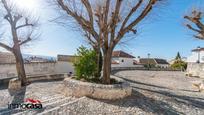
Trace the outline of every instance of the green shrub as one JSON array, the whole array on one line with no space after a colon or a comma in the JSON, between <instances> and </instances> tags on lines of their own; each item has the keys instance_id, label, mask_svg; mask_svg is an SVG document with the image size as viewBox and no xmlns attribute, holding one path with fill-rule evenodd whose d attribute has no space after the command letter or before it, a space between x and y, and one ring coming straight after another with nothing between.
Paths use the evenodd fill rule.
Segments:
<instances>
[{"instance_id":1,"label":"green shrub","mask_svg":"<svg viewBox=\"0 0 204 115\"><path fill-rule=\"evenodd\" d=\"M186 70L187 68L187 63L181 60L176 60L171 66L171 68L176 69Z\"/></svg>"},{"instance_id":2,"label":"green shrub","mask_svg":"<svg viewBox=\"0 0 204 115\"><path fill-rule=\"evenodd\" d=\"M75 68L76 75L77 77L75 78L79 79L83 79L82 78L89 81L92 79L95 79L95 77L94 77L97 71L97 66L96 59L97 57L96 52L90 49L88 49L82 46L83 47L79 47L77 50L77 54L78 58L75 62L74 64Z\"/></svg>"}]
</instances>

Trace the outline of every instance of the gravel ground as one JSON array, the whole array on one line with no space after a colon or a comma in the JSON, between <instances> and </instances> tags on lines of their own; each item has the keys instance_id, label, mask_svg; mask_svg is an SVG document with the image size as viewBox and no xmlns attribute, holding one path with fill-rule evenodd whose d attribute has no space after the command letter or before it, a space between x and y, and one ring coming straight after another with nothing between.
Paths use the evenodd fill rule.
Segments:
<instances>
[{"instance_id":1,"label":"gravel ground","mask_svg":"<svg viewBox=\"0 0 204 115\"><path fill-rule=\"evenodd\" d=\"M39 82L33 83L29 85L25 88L22 88L22 90L17 92L11 92L7 89L1 89L0 92L0 107L7 107L8 105L8 103L18 103L25 102L23 101L27 98L36 99L42 101L49 99L56 95L61 95L60 89L62 86L62 81L55 81L51 82Z\"/></svg>"},{"instance_id":2,"label":"gravel ground","mask_svg":"<svg viewBox=\"0 0 204 115\"><path fill-rule=\"evenodd\" d=\"M132 96L126 98L121 100L110 101L104 100L99 100L88 98L84 98L70 105L68 108L70 111L70 115L153 115L157 114L177 115L183 114L184 115L204 115L204 93L200 93L196 88L192 86L192 82L199 81L202 79L186 77L184 73L180 72L173 72L151 71L139 71L133 70L135 71L121 71L116 73L115 75L123 78L130 82L133 88L133 92ZM49 82L35 83L28 86L24 91L24 95L21 94L17 96L9 96L12 94L6 89L0 90L0 107L7 106L7 103L13 100L19 100L27 97L41 100L45 100L52 97L53 95L60 94L60 90L62 82L58 81L59 82Z\"/></svg>"},{"instance_id":3,"label":"gravel ground","mask_svg":"<svg viewBox=\"0 0 204 115\"><path fill-rule=\"evenodd\" d=\"M147 115L156 114L178 115L182 114L185 115L204 115L204 93L200 93L196 88L192 87L192 82L202 80L198 78L193 78L185 77L184 73L178 72L173 72L151 71L123 71L116 73L116 75L122 77L130 82L133 87L133 95L127 98L120 100L112 101L98 100L94 100L89 98L85 98L85 99L73 104L68 107L72 112L72 114L77 115L94 115L98 114L105 115Z\"/></svg>"}]
</instances>

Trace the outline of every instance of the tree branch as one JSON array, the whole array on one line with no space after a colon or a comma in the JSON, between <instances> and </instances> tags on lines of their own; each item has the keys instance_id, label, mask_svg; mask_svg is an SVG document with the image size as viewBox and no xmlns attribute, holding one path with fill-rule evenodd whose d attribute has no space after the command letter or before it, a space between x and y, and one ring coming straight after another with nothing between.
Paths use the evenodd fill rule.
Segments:
<instances>
[{"instance_id":1,"label":"tree branch","mask_svg":"<svg viewBox=\"0 0 204 115\"><path fill-rule=\"evenodd\" d=\"M146 17L148 13L152 10L152 6L157 2L159 1L157 0L149 0L149 2L140 15L131 23L126 27L124 28L125 29L121 28L118 35L114 41L114 45L116 45L121 39L124 35L125 34L129 31L133 30L133 26L134 28L139 22L145 18L145 15Z\"/></svg>"},{"instance_id":2,"label":"tree branch","mask_svg":"<svg viewBox=\"0 0 204 115\"><path fill-rule=\"evenodd\" d=\"M3 5L6 10L8 14L4 17L10 24L13 22L13 18L11 14L11 9L9 8L7 3L6 0L2 0Z\"/></svg>"},{"instance_id":3,"label":"tree branch","mask_svg":"<svg viewBox=\"0 0 204 115\"><path fill-rule=\"evenodd\" d=\"M93 13L91 5L89 1L90 0L81 0L82 4L83 3L87 10L89 17L91 25L93 26L94 21L93 17Z\"/></svg>"},{"instance_id":4,"label":"tree branch","mask_svg":"<svg viewBox=\"0 0 204 115\"><path fill-rule=\"evenodd\" d=\"M196 32L201 33L201 31L192 27L190 24L185 25L190 29Z\"/></svg>"},{"instance_id":5,"label":"tree branch","mask_svg":"<svg viewBox=\"0 0 204 115\"><path fill-rule=\"evenodd\" d=\"M19 15L14 16L14 23L16 24L22 17L22 16L18 14Z\"/></svg>"},{"instance_id":6,"label":"tree branch","mask_svg":"<svg viewBox=\"0 0 204 115\"><path fill-rule=\"evenodd\" d=\"M35 25L31 24L23 24L25 25L21 25L15 28L18 29L19 29L24 27L31 26L31 27Z\"/></svg>"},{"instance_id":7,"label":"tree branch","mask_svg":"<svg viewBox=\"0 0 204 115\"><path fill-rule=\"evenodd\" d=\"M32 40L29 36L27 39L19 43L19 45L22 45L27 43Z\"/></svg>"},{"instance_id":8,"label":"tree branch","mask_svg":"<svg viewBox=\"0 0 204 115\"><path fill-rule=\"evenodd\" d=\"M112 21L110 25L111 29L111 42L110 42L111 44L114 40L115 36L115 32L117 25L120 20L120 17L119 19L121 5L123 0L117 0L116 4L115 11L112 17Z\"/></svg>"},{"instance_id":9,"label":"tree branch","mask_svg":"<svg viewBox=\"0 0 204 115\"><path fill-rule=\"evenodd\" d=\"M191 17L189 16L185 16L184 18L194 23L195 25L196 23L196 26L200 29L204 30L204 23L203 25L200 21L200 18Z\"/></svg>"},{"instance_id":10,"label":"tree branch","mask_svg":"<svg viewBox=\"0 0 204 115\"><path fill-rule=\"evenodd\" d=\"M139 0L137 3L131 10L123 22L121 28L123 29L126 25L131 16L132 16L141 5L143 1L144 0Z\"/></svg>"},{"instance_id":11,"label":"tree branch","mask_svg":"<svg viewBox=\"0 0 204 115\"><path fill-rule=\"evenodd\" d=\"M9 46L5 44L0 42L0 46L11 52L14 50Z\"/></svg>"},{"instance_id":12,"label":"tree branch","mask_svg":"<svg viewBox=\"0 0 204 115\"><path fill-rule=\"evenodd\" d=\"M69 7L68 6L64 4L64 0L57 0L57 1L60 6L66 13L74 18L79 24L82 28L83 29L86 31L90 32L95 39L98 39L99 37L99 36L95 30L94 31L93 25L92 27L90 21L88 21L84 18L81 16L80 16L75 12L71 11Z\"/></svg>"},{"instance_id":13,"label":"tree branch","mask_svg":"<svg viewBox=\"0 0 204 115\"><path fill-rule=\"evenodd\" d=\"M192 16L185 16L183 17L197 26L197 29L194 28L189 24L186 25L189 29L199 33L199 35L194 35L195 38L202 39L203 41L204 37L204 24L201 22L202 18L202 12L195 10L192 12Z\"/></svg>"},{"instance_id":14,"label":"tree branch","mask_svg":"<svg viewBox=\"0 0 204 115\"><path fill-rule=\"evenodd\" d=\"M202 35L203 36L199 35L194 35L195 38L202 40L204 40L204 36Z\"/></svg>"}]
</instances>

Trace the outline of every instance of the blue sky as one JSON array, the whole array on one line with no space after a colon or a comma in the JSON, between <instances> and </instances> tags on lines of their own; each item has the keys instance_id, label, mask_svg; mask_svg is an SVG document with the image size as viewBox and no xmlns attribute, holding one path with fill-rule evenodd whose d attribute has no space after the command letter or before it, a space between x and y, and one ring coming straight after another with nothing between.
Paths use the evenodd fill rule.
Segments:
<instances>
[{"instance_id":1,"label":"blue sky","mask_svg":"<svg viewBox=\"0 0 204 115\"><path fill-rule=\"evenodd\" d=\"M135 56L147 57L147 54L150 53L152 57L164 58L168 60L174 58L178 50L181 54L181 55L186 57L190 55L192 49L198 46L204 47L204 41L194 39L192 36L193 33L184 27L184 21L183 17L192 7L197 6L204 6L203 0L169 0L168 2L159 7L158 12L154 12L150 17L150 21L148 19L140 24L139 29L139 35L134 36L135 39L126 43L126 45L119 45L115 50L123 50ZM37 6L35 10L40 16L41 23L40 28L41 26L40 32L41 31L40 41L35 41L31 46L27 47L23 50L23 53L31 54L36 55L57 56L57 54L64 54L71 55L76 53L76 49L82 44L86 45L79 33L75 32L70 29L66 29L48 21L53 18L50 18L56 15L52 9L52 8L47 5L44 0L35 0L36 6Z\"/></svg>"}]
</instances>

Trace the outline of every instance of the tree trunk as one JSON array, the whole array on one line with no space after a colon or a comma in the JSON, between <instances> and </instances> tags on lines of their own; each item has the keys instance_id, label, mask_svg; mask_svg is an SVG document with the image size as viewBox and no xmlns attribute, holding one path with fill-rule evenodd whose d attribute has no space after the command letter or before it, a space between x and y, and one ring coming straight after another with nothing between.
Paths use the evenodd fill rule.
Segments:
<instances>
[{"instance_id":1,"label":"tree trunk","mask_svg":"<svg viewBox=\"0 0 204 115\"><path fill-rule=\"evenodd\" d=\"M101 76L102 67L103 63L102 64L103 59L102 58L102 54L100 50L97 50L99 49L94 47L94 49L97 55L96 61L97 65L97 71L95 75L96 78L100 78Z\"/></svg>"},{"instance_id":2,"label":"tree trunk","mask_svg":"<svg viewBox=\"0 0 204 115\"><path fill-rule=\"evenodd\" d=\"M102 55L101 51L99 52L97 52L97 76L95 77L100 78L101 77L102 63Z\"/></svg>"},{"instance_id":3,"label":"tree trunk","mask_svg":"<svg viewBox=\"0 0 204 115\"><path fill-rule=\"evenodd\" d=\"M104 51L103 62L103 83L106 84L110 84L110 80L111 68L112 52L109 48L105 53Z\"/></svg>"},{"instance_id":4,"label":"tree trunk","mask_svg":"<svg viewBox=\"0 0 204 115\"><path fill-rule=\"evenodd\" d=\"M20 79L22 87L23 86L25 86L27 82L25 70L24 65L23 57L21 53L20 47L18 45L18 47L14 49L14 53L16 61L16 68L18 76L19 80Z\"/></svg>"}]
</instances>

